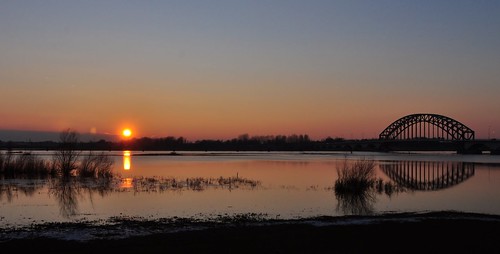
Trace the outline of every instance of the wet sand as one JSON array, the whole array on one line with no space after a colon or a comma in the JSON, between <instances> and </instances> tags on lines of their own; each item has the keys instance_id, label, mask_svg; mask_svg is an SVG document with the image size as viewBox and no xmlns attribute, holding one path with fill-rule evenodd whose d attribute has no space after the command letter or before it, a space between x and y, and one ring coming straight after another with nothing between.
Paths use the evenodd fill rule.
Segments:
<instances>
[{"instance_id":1,"label":"wet sand","mask_svg":"<svg viewBox=\"0 0 500 254\"><path fill-rule=\"evenodd\" d=\"M179 253L380 253L500 253L500 216L494 216L446 212L421 214L398 214L379 216L367 216L327 217L304 220L278 221L255 221L237 220L227 223L209 225L205 224L196 230L189 230L157 232L158 226L149 222L140 222L129 224L128 229L147 226L154 228L156 233L140 236L134 236L118 239L106 238L106 228L102 228L102 239L84 241L64 240L39 236L19 239L2 239L0 246L2 253ZM127 230L127 225L122 225L122 230Z\"/></svg>"}]
</instances>

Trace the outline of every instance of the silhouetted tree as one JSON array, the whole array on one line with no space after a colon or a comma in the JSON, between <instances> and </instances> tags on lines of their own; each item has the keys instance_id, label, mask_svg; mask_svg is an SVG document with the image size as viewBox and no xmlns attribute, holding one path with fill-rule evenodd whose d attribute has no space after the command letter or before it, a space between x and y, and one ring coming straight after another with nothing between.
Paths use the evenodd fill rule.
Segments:
<instances>
[{"instance_id":1,"label":"silhouetted tree","mask_svg":"<svg viewBox=\"0 0 500 254\"><path fill-rule=\"evenodd\" d=\"M64 177L70 176L73 170L77 169L77 162L80 152L76 150L79 138L78 137L78 133L68 128L60 133L60 142L59 147L55 154L53 158L53 162L55 170Z\"/></svg>"},{"instance_id":2,"label":"silhouetted tree","mask_svg":"<svg viewBox=\"0 0 500 254\"><path fill-rule=\"evenodd\" d=\"M240 141L244 141L242 142L248 141L250 137L249 138L249 134L245 134L247 133L243 134L242 134L238 136L238 140Z\"/></svg>"}]
</instances>

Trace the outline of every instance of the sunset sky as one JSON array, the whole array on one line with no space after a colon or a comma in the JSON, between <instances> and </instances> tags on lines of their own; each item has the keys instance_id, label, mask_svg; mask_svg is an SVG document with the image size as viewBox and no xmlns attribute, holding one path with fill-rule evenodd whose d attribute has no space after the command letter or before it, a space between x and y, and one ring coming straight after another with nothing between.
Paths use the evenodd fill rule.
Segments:
<instances>
[{"instance_id":1,"label":"sunset sky","mask_svg":"<svg viewBox=\"0 0 500 254\"><path fill-rule=\"evenodd\" d=\"M117 1L109 0L89 1L13 1L0 0L0 130L15 130L59 131L68 127L83 132L118 134L126 127L131 128L135 137L183 136L189 140L204 139L230 139L244 133L252 135L308 134L314 139L333 137L356 138L375 138L388 125L402 116L414 113L435 113L451 117L476 130L476 138L500 137L500 1L409 1L257 0L191 1Z\"/></svg>"}]
</instances>

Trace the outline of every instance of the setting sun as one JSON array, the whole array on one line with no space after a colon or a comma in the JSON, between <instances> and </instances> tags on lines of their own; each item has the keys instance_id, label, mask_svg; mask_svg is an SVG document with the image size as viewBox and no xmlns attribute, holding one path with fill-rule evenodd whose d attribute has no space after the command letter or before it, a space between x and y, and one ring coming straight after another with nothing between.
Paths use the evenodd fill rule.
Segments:
<instances>
[{"instance_id":1,"label":"setting sun","mask_svg":"<svg viewBox=\"0 0 500 254\"><path fill-rule=\"evenodd\" d=\"M126 137L130 137L132 135L132 131L129 129L124 129L122 133L123 136Z\"/></svg>"}]
</instances>

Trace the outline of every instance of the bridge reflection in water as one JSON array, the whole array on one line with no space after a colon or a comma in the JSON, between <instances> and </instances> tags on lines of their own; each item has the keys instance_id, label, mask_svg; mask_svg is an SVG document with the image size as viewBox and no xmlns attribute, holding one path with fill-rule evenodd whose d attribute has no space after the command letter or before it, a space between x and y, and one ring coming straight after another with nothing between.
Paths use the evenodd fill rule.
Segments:
<instances>
[{"instance_id":1,"label":"bridge reflection in water","mask_svg":"<svg viewBox=\"0 0 500 254\"><path fill-rule=\"evenodd\" d=\"M473 176L475 171L474 163L454 162L410 161L398 161L390 164L381 164L380 169L399 186L413 190L425 191L445 189L463 182Z\"/></svg>"}]
</instances>

